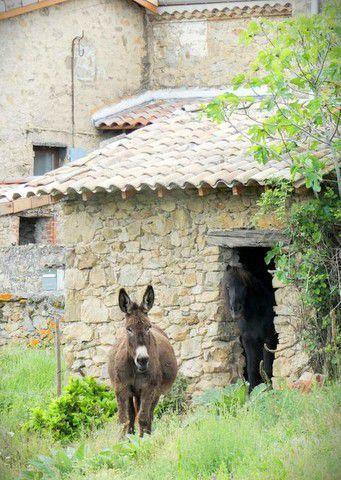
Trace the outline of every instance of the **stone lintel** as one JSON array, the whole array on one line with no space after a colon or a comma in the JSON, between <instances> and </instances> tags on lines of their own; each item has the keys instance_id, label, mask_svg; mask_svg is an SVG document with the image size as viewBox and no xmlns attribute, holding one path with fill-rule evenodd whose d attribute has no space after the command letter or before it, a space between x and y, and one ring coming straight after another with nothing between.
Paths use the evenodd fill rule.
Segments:
<instances>
[{"instance_id":1,"label":"stone lintel","mask_svg":"<svg viewBox=\"0 0 341 480\"><path fill-rule=\"evenodd\" d=\"M209 231L207 238L209 244L214 245L231 248L246 247L273 247L276 243L281 241L286 243L286 237L282 232L275 230L232 229L230 230Z\"/></svg>"}]
</instances>

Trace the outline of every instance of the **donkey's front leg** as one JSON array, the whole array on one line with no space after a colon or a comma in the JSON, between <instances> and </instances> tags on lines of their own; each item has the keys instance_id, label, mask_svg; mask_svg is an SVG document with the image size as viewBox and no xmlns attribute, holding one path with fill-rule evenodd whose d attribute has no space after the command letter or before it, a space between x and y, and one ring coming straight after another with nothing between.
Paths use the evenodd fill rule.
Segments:
<instances>
[{"instance_id":1,"label":"donkey's front leg","mask_svg":"<svg viewBox=\"0 0 341 480\"><path fill-rule=\"evenodd\" d=\"M154 415L154 410L159 400L160 396L159 394L158 394L154 396L153 403L152 403L150 412L151 416L151 422L153 421Z\"/></svg>"},{"instance_id":2,"label":"donkey's front leg","mask_svg":"<svg viewBox=\"0 0 341 480\"><path fill-rule=\"evenodd\" d=\"M127 388L120 388L115 391L117 401L118 411L118 415L119 423L121 423L122 427L122 435L125 435L127 433L129 426L129 393Z\"/></svg>"},{"instance_id":3,"label":"donkey's front leg","mask_svg":"<svg viewBox=\"0 0 341 480\"><path fill-rule=\"evenodd\" d=\"M243 346L245 350L247 363L247 369L249 385L249 392L253 391L253 388L262 382L259 369L261 361L263 357L263 343L259 339L253 338L250 336L246 335L242 337Z\"/></svg>"},{"instance_id":4,"label":"donkey's front leg","mask_svg":"<svg viewBox=\"0 0 341 480\"><path fill-rule=\"evenodd\" d=\"M151 434L152 414L152 409L154 401L154 393L150 391L150 387L148 392L147 388L141 395L141 400L139 412L138 416L139 430L139 434L142 438L144 433Z\"/></svg>"}]
</instances>

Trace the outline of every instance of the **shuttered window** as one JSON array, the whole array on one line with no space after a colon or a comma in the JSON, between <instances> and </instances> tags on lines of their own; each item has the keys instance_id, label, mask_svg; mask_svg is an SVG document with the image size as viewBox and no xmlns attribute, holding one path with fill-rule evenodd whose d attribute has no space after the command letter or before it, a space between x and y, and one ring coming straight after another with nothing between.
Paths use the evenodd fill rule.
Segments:
<instances>
[{"instance_id":1,"label":"shuttered window","mask_svg":"<svg viewBox=\"0 0 341 480\"><path fill-rule=\"evenodd\" d=\"M42 175L63 165L64 160L66 155L66 149L67 148L38 146L34 146L34 165L33 172L34 176L38 176Z\"/></svg>"}]
</instances>

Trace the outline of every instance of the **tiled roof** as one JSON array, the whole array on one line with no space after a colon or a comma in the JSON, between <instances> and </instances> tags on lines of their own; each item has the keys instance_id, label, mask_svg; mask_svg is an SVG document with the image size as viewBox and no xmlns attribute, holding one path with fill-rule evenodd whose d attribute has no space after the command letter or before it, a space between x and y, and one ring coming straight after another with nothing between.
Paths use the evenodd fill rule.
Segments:
<instances>
[{"instance_id":1,"label":"tiled roof","mask_svg":"<svg viewBox=\"0 0 341 480\"><path fill-rule=\"evenodd\" d=\"M220 94L225 92L227 89L219 89L181 88L179 89L171 89L149 90L98 110L93 116L92 120L95 127L102 130L127 130L139 128L154 123L164 117L169 117L176 110L192 103L196 104L211 100Z\"/></svg>"},{"instance_id":2,"label":"tiled roof","mask_svg":"<svg viewBox=\"0 0 341 480\"><path fill-rule=\"evenodd\" d=\"M16 189L2 189L0 194L11 200L22 197L48 194L55 195L60 194L65 195L104 191L110 192L149 189L155 190L160 188L169 189L192 187L198 188L208 186L214 188L223 184L229 187L240 184L245 185L263 185L268 178L275 177L290 178L289 163L285 160L278 162L272 161L262 166L246 153L249 143L234 129L245 130L253 123L240 114L236 114L231 118L232 124L224 123L218 125L205 118L200 118L198 111L184 111L178 110L172 116L140 129L101 148L81 159L32 180Z\"/></svg>"},{"instance_id":3,"label":"tiled roof","mask_svg":"<svg viewBox=\"0 0 341 480\"><path fill-rule=\"evenodd\" d=\"M107 116L95 122L95 126L99 129L121 130L128 129L134 129L149 125L149 124L154 123L164 117L168 117L177 109L182 107L184 103L188 104L190 102L179 99L169 100L166 99L162 100L155 100L133 107L127 109L119 113ZM196 103L198 103L198 99L196 99Z\"/></svg>"},{"instance_id":4,"label":"tiled roof","mask_svg":"<svg viewBox=\"0 0 341 480\"><path fill-rule=\"evenodd\" d=\"M166 2L159 1L158 15L150 19L157 22L160 19L181 20L179 19L208 18L212 17L219 18L236 18L266 16L290 16L292 13L292 2L288 2L284 0L264 0L234 1L213 1L201 3L196 1L190 2L186 1L182 2L176 1L172 2L167 0Z\"/></svg>"}]
</instances>

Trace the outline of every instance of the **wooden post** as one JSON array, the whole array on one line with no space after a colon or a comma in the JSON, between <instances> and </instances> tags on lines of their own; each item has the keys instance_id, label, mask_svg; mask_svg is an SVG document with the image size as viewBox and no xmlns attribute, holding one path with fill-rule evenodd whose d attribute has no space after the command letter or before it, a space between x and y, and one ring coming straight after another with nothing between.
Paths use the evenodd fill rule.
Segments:
<instances>
[{"instance_id":1,"label":"wooden post","mask_svg":"<svg viewBox=\"0 0 341 480\"><path fill-rule=\"evenodd\" d=\"M202 187L198 187L198 195L201 197L208 195L212 189L211 187L207 186L200 186Z\"/></svg>"},{"instance_id":2,"label":"wooden post","mask_svg":"<svg viewBox=\"0 0 341 480\"><path fill-rule=\"evenodd\" d=\"M134 195L136 191L132 189L128 189L126 190L121 190L121 195L123 200L126 200L130 198Z\"/></svg>"},{"instance_id":3,"label":"wooden post","mask_svg":"<svg viewBox=\"0 0 341 480\"><path fill-rule=\"evenodd\" d=\"M59 318L56 318L55 338L55 342L56 364L56 370L57 392L57 396L61 396L62 386L62 374L61 359L60 338L60 327Z\"/></svg>"},{"instance_id":4,"label":"wooden post","mask_svg":"<svg viewBox=\"0 0 341 480\"><path fill-rule=\"evenodd\" d=\"M162 198L164 197L164 193L165 193L163 188L158 188L157 190L157 194L158 198Z\"/></svg>"},{"instance_id":5,"label":"wooden post","mask_svg":"<svg viewBox=\"0 0 341 480\"><path fill-rule=\"evenodd\" d=\"M242 195L244 190L244 186L240 184L237 184L232 187L232 194L235 195Z\"/></svg>"}]
</instances>

